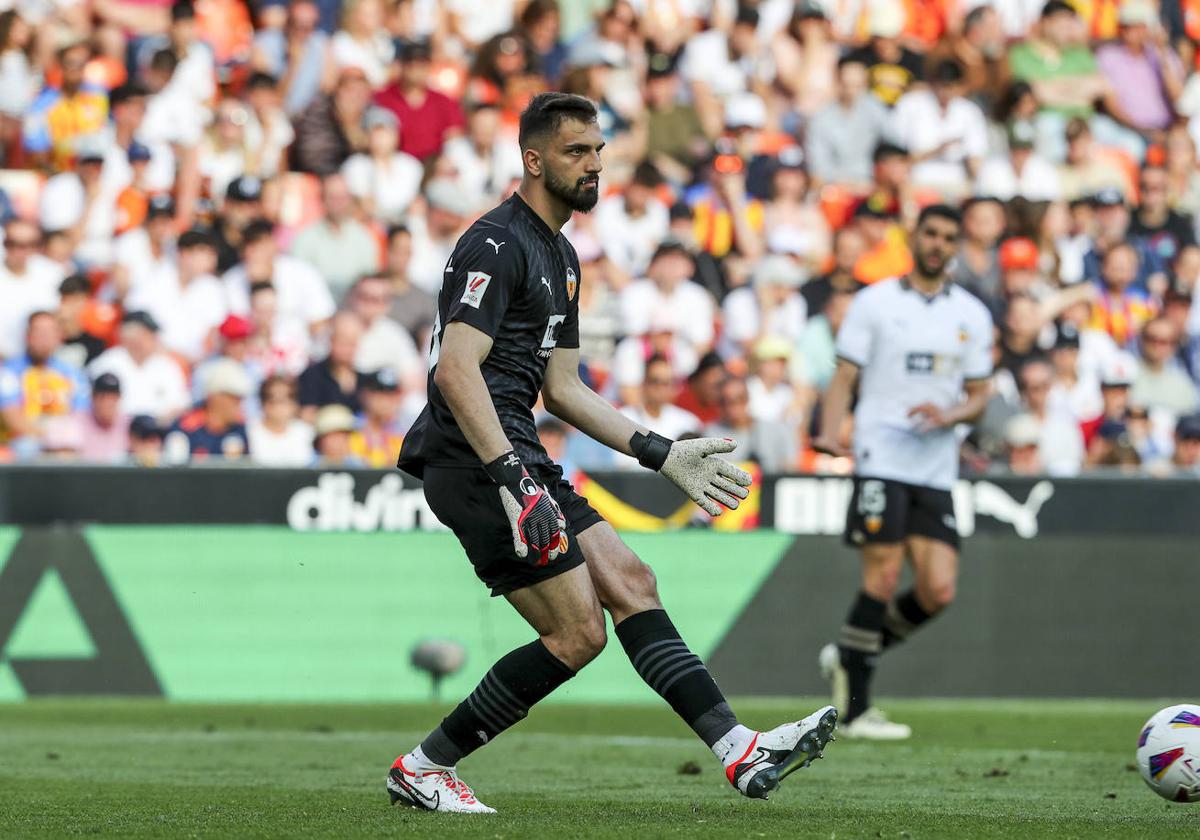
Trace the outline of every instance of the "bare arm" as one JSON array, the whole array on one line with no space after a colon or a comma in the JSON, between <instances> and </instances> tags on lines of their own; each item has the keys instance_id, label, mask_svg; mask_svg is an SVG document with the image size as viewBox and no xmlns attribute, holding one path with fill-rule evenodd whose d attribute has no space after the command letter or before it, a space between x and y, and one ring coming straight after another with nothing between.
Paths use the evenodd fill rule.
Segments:
<instances>
[{"instance_id":1,"label":"bare arm","mask_svg":"<svg viewBox=\"0 0 1200 840\"><path fill-rule=\"evenodd\" d=\"M819 435L812 443L814 449L834 455L845 456L850 454L838 439L838 434L848 413L854 389L858 379L859 367L846 359L839 359L822 403L820 431Z\"/></svg>"},{"instance_id":2,"label":"bare arm","mask_svg":"<svg viewBox=\"0 0 1200 840\"><path fill-rule=\"evenodd\" d=\"M645 433L650 430L635 423L582 382L578 374L579 352L577 348L557 347L548 364L542 392L545 405L550 412L579 429L592 438L625 455L633 455L630 445L631 439L636 432Z\"/></svg>"},{"instance_id":3,"label":"bare arm","mask_svg":"<svg viewBox=\"0 0 1200 840\"><path fill-rule=\"evenodd\" d=\"M465 323L453 322L445 327L433 380L445 398L452 413L467 440L483 464L488 464L513 448L504 432L480 369L481 364L491 351L493 339L485 333Z\"/></svg>"},{"instance_id":4,"label":"bare arm","mask_svg":"<svg viewBox=\"0 0 1200 840\"><path fill-rule=\"evenodd\" d=\"M953 427L959 423L971 423L978 419L984 411L991 393L990 378L967 380L964 384L966 399L948 408L942 408L930 403L923 403L910 410L909 416L918 418L926 431Z\"/></svg>"}]
</instances>

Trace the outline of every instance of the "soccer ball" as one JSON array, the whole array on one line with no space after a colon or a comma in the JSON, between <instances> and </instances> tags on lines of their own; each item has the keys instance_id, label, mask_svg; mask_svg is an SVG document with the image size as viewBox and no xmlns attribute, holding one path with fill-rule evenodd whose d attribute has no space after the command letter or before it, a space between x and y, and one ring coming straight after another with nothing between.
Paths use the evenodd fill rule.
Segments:
<instances>
[{"instance_id":1,"label":"soccer ball","mask_svg":"<svg viewBox=\"0 0 1200 840\"><path fill-rule=\"evenodd\" d=\"M1187 704L1169 706L1153 715L1141 730L1136 754L1138 766L1147 785L1165 799L1183 803L1200 801L1200 706Z\"/></svg>"}]
</instances>

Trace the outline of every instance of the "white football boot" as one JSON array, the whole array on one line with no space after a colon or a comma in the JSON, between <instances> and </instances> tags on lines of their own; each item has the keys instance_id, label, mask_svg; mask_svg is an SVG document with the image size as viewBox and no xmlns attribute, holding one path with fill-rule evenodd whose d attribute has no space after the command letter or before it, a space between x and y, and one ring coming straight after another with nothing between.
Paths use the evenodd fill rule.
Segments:
<instances>
[{"instance_id":1,"label":"white football boot","mask_svg":"<svg viewBox=\"0 0 1200 840\"><path fill-rule=\"evenodd\" d=\"M418 809L438 812L492 814L497 813L494 809L477 800L471 788L459 779L453 768L442 768L419 773L409 769L405 764L406 757L412 763L411 756L400 756L393 765L386 780L386 787L393 805L399 802Z\"/></svg>"},{"instance_id":2,"label":"white football boot","mask_svg":"<svg viewBox=\"0 0 1200 840\"><path fill-rule=\"evenodd\" d=\"M838 714L832 706L825 706L800 721L787 723L767 732L758 732L742 756L726 768L726 775L731 784L747 797L766 799L786 776L822 757L824 748L834 737Z\"/></svg>"},{"instance_id":3,"label":"white football boot","mask_svg":"<svg viewBox=\"0 0 1200 840\"><path fill-rule=\"evenodd\" d=\"M849 696L848 675L840 660L840 652L836 644L828 643L820 651L818 661L821 674L831 684L832 705L843 712L849 707Z\"/></svg>"},{"instance_id":4,"label":"white football boot","mask_svg":"<svg viewBox=\"0 0 1200 840\"><path fill-rule=\"evenodd\" d=\"M841 727L840 731L848 738L857 738L873 740L905 740L911 736L911 727L905 724L891 721L884 713L875 707L871 707L860 715Z\"/></svg>"}]
</instances>

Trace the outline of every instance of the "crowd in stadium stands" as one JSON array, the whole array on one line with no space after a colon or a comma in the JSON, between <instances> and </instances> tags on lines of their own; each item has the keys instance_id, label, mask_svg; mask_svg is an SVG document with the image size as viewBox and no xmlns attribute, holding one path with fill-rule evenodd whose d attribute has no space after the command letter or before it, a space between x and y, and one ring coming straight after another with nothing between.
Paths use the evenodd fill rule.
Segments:
<instances>
[{"instance_id":1,"label":"crowd in stadium stands","mask_svg":"<svg viewBox=\"0 0 1200 840\"><path fill-rule=\"evenodd\" d=\"M207 463L384 467L393 464L403 435L424 402L428 341L442 272L456 239L475 218L513 191L522 173L516 118L533 93L555 88L595 99L607 145L600 206L564 228L581 261L581 351L586 381L642 423L670 437L717 434L738 439L736 456L768 471L848 469L808 446L835 363L834 336L856 291L912 267L906 235L921 207L941 200L962 207L964 235L952 277L988 305L996 322L994 396L963 450L969 472L1068 475L1104 467L1153 475L1200 474L1200 245L1200 72L1200 0L466 0L4 0L0 17L0 462ZM540 427L549 451L573 470L637 467L546 414Z\"/></svg>"}]
</instances>

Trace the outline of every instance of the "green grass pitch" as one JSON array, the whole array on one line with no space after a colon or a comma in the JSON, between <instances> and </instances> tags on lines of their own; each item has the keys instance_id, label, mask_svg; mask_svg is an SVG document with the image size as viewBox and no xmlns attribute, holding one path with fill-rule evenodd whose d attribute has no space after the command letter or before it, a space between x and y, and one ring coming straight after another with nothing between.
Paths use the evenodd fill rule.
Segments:
<instances>
[{"instance_id":1,"label":"green grass pitch","mask_svg":"<svg viewBox=\"0 0 1200 840\"><path fill-rule=\"evenodd\" d=\"M814 767L796 772L767 802L743 800L729 787L712 757L664 707L553 705L536 709L524 723L463 763L460 771L484 801L499 809L497 817L440 816L389 806L382 779L396 754L409 748L444 711L433 707L333 706L192 706L147 702L46 701L0 707L0 837L317 837L642 838L646 837L815 838L1060 838L1200 836L1200 807L1167 803L1148 791L1132 764L1139 725L1163 703L1078 701L901 701L885 704L895 717L911 723L917 735L908 743L879 745L839 740ZM736 702L744 723L764 728L811 711L820 701Z\"/></svg>"}]
</instances>

